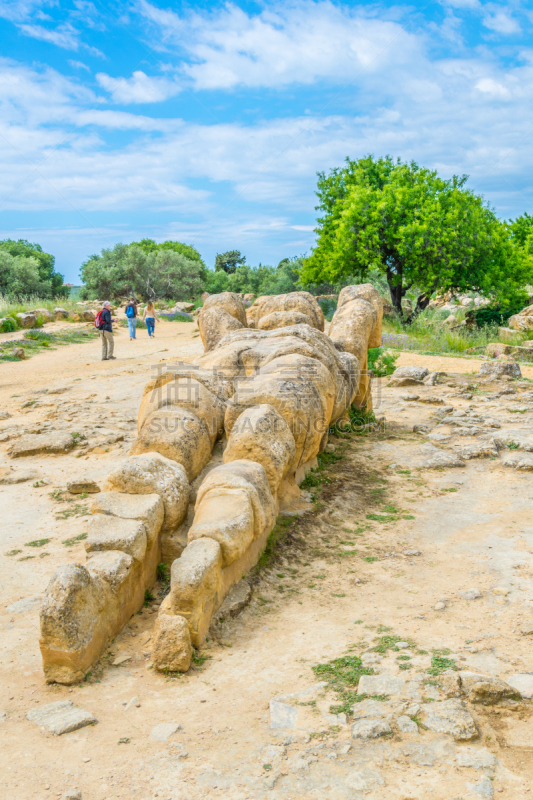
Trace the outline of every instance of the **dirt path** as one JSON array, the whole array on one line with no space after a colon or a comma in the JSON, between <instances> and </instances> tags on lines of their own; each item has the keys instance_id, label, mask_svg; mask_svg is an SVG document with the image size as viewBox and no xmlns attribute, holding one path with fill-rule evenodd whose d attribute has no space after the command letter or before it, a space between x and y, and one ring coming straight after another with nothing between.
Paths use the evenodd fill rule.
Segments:
<instances>
[{"instance_id":1,"label":"dirt path","mask_svg":"<svg viewBox=\"0 0 533 800\"><path fill-rule=\"evenodd\" d=\"M464 708L474 727L464 741L431 729L428 713L446 698L434 673L450 665L507 679L532 672L531 639L519 631L533 613L533 489L530 473L504 466L507 456L528 456L521 448L466 460L459 467L417 468L420 445L435 446L452 461L465 447L489 441L498 432L512 430L517 441L527 443L533 420L531 385L491 384L468 390L473 361L402 355L402 362L458 373L442 387L382 388L380 412L386 414L386 429L331 439L329 466L308 484L317 501L312 514L280 521L277 546L262 572L250 576L254 599L240 615L217 623L197 665L186 676L156 675L150 663L150 635L160 597L130 621L88 680L72 688L43 684L38 645L38 602L57 565L84 559L83 538L88 513L84 501L68 503L52 498L72 476L101 479L133 440L139 397L152 365L180 358L192 361L202 350L188 323L161 323L157 339L129 344L126 333L117 342L118 361L100 363L97 343L70 346L1 367L11 386L2 385L2 406L12 414L0 431L46 427L87 432L69 455L12 460L7 453L11 440L3 441L0 467L36 471L33 480L0 487L0 507L3 517L0 557L2 654L0 664L0 755L5 797L14 800L60 797L69 788L80 788L84 800L139 797L143 800L263 800L352 800L369 797L379 800L477 800L481 797L531 798L532 779L530 703L507 701L489 707L470 703ZM57 700L68 700L97 716L98 724L56 738L25 718L29 710ZM343 677L359 655L382 683L367 692L380 698L356 704ZM375 726L376 719L390 731L374 739L353 739L350 726L359 722ZM175 723L166 741L154 738L153 729L161 723ZM281 713L295 716L294 727L272 728ZM271 699L300 691L308 692L270 706ZM120 666L111 666L120 654L130 657ZM338 687L313 686L332 679Z\"/></svg>"}]
</instances>

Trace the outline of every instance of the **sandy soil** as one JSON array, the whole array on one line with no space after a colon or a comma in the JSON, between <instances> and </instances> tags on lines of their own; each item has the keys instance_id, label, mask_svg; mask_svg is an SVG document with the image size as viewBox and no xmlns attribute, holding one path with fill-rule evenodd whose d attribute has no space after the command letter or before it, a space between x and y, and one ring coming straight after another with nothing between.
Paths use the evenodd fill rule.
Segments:
<instances>
[{"instance_id":1,"label":"sandy soil","mask_svg":"<svg viewBox=\"0 0 533 800\"><path fill-rule=\"evenodd\" d=\"M12 800L59 797L69 788L79 787L85 800L124 798L183 800L268 798L279 800L341 800L369 796L378 800L473 800L481 796L530 797L533 775L529 703L472 709L481 737L474 743L497 758L496 770L457 766L458 743L422 731L362 745L350 739L350 728L329 716L331 693L303 711L303 722L294 733L270 729L270 698L312 686L317 681L312 666L370 648L383 629L417 644L413 673L429 668L432 649L448 649L461 667L505 677L532 671L531 639L520 634L520 624L533 614L533 488L530 474L503 468L498 460L474 459L461 468L419 471L389 468L417 449L426 438L411 432L416 423L435 427L434 406L404 398L412 390L381 387L379 412L386 415L386 431L332 440L340 457L316 491L322 500L313 512L287 526L273 562L255 579L252 603L237 618L218 624L203 653L210 658L184 676L156 675L150 663L150 635L159 600L130 620L90 679L72 688L43 683L38 644L38 599L58 564L84 560L83 541L65 544L86 530L86 510L52 498L72 477L101 479L133 440L139 396L153 366L180 359L192 361L203 351L190 323L160 323L153 341L142 330L133 344L122 329L116 340L116 362L99 362L99 343L73 345L37 355L26 362L2 364L1 406L13 415L0 423L0 433L16 425L29 429L48 424L63 430L87 430L87 439L68 455L11 460L8 441L1 443L0 466L36 470L35 480L0 487L0 511L5 522L0 531L1 608L0 708L6 715L0 726L3 796ZM403 354L400 361L458 374L448 385L420 391L464 411L474 405L501 420L502 427L531 429L533 405L525 383L521 394L495 397L507 384L489 387L469 400L458 394L456 382L469 381L480 362ZM55 738L25 719L28 710L64 698L95 714L99 724ZM166 743L150 739L150 732L161 721L183 726ZM353 773L368 768L378 772L383 783L353 784ZM398 652L389 651L379 668L400 676ZM29 611L9 610L14 602L37 597ZM372 519L388 508L401 509L391 522ZM459 593L475 586L482 596L471 602ZM419 756L420 744L435 749L435 758ZM122 653L131 656L121 667L110 665ZM43 546L27 546L38 539L50 539ZM439 599L447 602L443 611L433 609ZM349 742L352 751L336 757Z\"/></svg>"}]
</instances>

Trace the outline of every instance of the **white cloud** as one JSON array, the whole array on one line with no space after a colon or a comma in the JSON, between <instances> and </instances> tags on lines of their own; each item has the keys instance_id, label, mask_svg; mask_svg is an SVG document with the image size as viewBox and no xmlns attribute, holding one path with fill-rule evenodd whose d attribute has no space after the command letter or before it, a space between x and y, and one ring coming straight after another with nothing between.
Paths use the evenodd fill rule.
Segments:
<instances>
[{"instance_id":1,"label":"white cloud","mask_svg":"<svg viewBox=\"0 0 533 800\"><path fill-rule=\"evenodd\" d=\"M158 36L153 38L151 45L179 48L186 51L191 62L181 66L196 89L227 89L239 86L256 87L262 86L281 87L292 83L311 84L319 80L339 80L345 83L357 81L362 69L371 73L381 71L392 63L400 69L421 53L422 45L420 39L396 22L370 18L355 9L340 8L327 1L289 6L273 6L254 16L250 16L236 6L230 4L209 16L194 14L181 18L172 12L162 11L145 0L141 0L139 8L141 14L156 25L163 37L163 46Z\"/></svg>"},{"instance_id":2,"label":"white cloud","mask_svg":"<svg viewBox=\"0 0 533 800\"><path fill-rule=\"evenodd\" d=\"M48 42L62 48L77 51L79 47L79 32L71 25L67 23L54 29L49 29L39 25L31 24L20 24L18 27L20 31L29 37Z\"/></svg>"},{"instance_id":3,"label":"white cloud","mask_svg":"<svg viewBox=\"0 0 533 800\"><path fill-rule=\"evenodd\" d=\"M114 78L104 73L99 73L95 76L100 86L111 93L111 98L114 102L122 104L148 103L161 102L175 95L181 91L179 84L165 78L147 76L144 72L139 70L134 72L130 78Z\"/></svg>"},{"instance_id":4,"label":"white cloud","mask_svg":"<svg viewBox=\"0 0 533 800\"><path fill-rule=\"evenodd\" d=\"M509 35L522 32L520 26L517 20L516 20L505 11L498 11L493 14L487 14L483 20L483 25L488 28L498 33L505 35Z\"/></svg>"}]
</instances>

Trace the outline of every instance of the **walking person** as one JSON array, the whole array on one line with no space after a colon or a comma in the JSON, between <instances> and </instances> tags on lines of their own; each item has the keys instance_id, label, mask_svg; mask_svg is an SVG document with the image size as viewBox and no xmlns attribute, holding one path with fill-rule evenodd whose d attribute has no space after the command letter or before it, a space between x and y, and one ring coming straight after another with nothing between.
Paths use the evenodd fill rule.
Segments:
<instances>
[{"instance_id":1,"label":"walking person","mask_svg":"<svg viewBox=\"0 0 533 800\"><path fill-rule=\"evenodd\" d=\"M136 339L136 331L137 319L138 311L136 301L132 296L127 306L125 311L128 323L129 333L130 337L130 341Z\"/></svg>"},{"instance_id":2,"label":"walking person","mask_svg":"<svg viewBox=\"0 0 533 800\"><path fill-rule=\"evenodd\" d=\"M146 323L147 328L148 332L149 338L155 337L154 331L157 314L153 302L149 299L143 313L143 318Z\"/></svg>"},{"instance_id":3,"label":"walking person","mask_svg":"<svg viewBox=\"0 0 533 800\"><path fill-rule=\"evenodd\" d=\"M102 309L97 316L98 327L100 331L102 342L102 360L111 360L116 358L113 354L114 348L114 339L112 327L112 321L110 309L111 305L109 301L105 301L103 304Z\"/></svg>"}]
</instances>

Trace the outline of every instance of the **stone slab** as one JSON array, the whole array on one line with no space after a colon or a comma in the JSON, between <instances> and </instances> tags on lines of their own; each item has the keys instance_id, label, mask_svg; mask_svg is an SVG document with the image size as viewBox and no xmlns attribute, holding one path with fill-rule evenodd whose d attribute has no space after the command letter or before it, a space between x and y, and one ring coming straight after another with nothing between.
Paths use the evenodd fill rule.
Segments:
<instances>
[{"instance_id":1,"label":"stone slab","mask_svg":"<svg viewBox=\"0 0 533 800\"><path fill-rule=\"evenodd\" d=\"M92 713L74 707L72 701L58 701L27 712L26 718L41 727L44 727L51 733L58 736L98 722Z\"/></svg>"}]
</instances>

